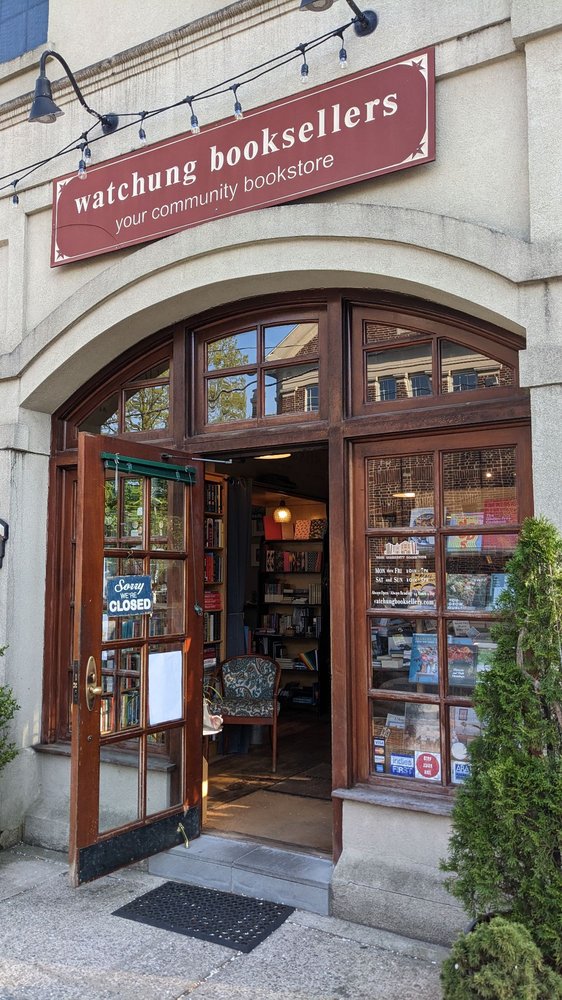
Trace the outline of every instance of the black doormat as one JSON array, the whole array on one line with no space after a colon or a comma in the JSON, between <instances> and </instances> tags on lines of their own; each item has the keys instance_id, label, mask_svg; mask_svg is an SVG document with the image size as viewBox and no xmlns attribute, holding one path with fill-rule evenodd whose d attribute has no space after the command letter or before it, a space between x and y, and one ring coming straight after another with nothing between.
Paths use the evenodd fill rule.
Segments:
<instances>
[{"instance_id":1,"label":"black doormat","mask_svg":"<svg viewBox=\"0 0 562 1000\"><path fill-rule=\"evenodd\" d=\"M176 882L167 882L139 897L117 910L112 914L163 929L208 941L246 953L250 952L284 922L295 909L284 905Z\"/></svg>"}]
</instances>

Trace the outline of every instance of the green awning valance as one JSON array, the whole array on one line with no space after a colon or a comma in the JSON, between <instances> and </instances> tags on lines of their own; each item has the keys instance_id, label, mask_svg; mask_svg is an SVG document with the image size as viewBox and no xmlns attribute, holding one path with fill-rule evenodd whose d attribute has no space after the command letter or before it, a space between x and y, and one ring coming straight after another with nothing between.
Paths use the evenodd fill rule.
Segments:
<instances>
[{"instance_id":1,"label":"green awning valance","mask_svg":"<svg viewBox=\"0 0 562 1000\"><path fill-rule=\"evenodd\" d=\"M126 473L173 480L193 485L196 481L196 471L194 467L177 465L166 462L159 462L129 457L115 453L102 453L101 457L106 468Z\"/></svg>"}]
</instances>

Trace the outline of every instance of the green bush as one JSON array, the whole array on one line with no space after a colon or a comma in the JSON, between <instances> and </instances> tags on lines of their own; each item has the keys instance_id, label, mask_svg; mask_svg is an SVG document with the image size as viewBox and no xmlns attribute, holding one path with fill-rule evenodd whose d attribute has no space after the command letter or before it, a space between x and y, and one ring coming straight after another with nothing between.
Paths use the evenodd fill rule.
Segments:
<instances>
[{"instance_id":1,"label":"green bush","mask_svg":"<svg viewBox=\"0 0 562 1000\"><path fill-rule=\"evenodd\" d=\"M18 751L14 743L9 741L7 733L9 724L20 707L17 703L10 688L6 687L0 685L0 770L15 757ZM6 647L0 647L0 656L2 656Z\"/></svg>"},{"instance_id":2,"label":"green bush","mask_svg":"<svg viewBox=\"0 0 562 1000\"><path fill-rule=\"evenodd\" d=\"M448 887L474 917L491 912L508 912L511 918L527 927L547 962L560 973L562 968L562 538L552 525L542 518L525 521L518 546L508 566L508 587L501 601L501 617L492 634L498 644L490 671L482 676L476 687L474 706L485 727L482 735L471 744L471 774L456 795L449 858L441 867L457 876L448 880Z\"/></svg>"},{"instance_id":3,"label":"green bush","mask_svg":"<svg viewBox=\"0 0 562 1000\"><path fill-rule=\"evenodd\" d=\"M497 916L489 922L479 924L473 932L463 935L455 942L450 956L443 964L441 974L444 1000L562 1000L562 978L544 963L540 952L527 929L521 925Z\"/></svg>"}]
</instances>

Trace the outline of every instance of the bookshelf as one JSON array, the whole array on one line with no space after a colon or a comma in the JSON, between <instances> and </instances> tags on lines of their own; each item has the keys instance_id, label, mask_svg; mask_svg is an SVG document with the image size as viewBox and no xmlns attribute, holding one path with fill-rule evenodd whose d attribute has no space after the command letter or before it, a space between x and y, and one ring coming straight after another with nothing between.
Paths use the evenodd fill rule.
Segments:
<instances>
[{"instance_id":1,"label":"bookshelf","mask_svg":"<svg viewBox=\"0 0 562 1000\"><path fill-rule=\"evenodd\" d=\"M204 533L204 630L203 662L205 679L211 674L226 655L226 534L227 494L225 478L217 475L207 474L205 478L203 527Z\"/></svg>"},{"instance_id":2,"label":"bookshelf","mask_svg":"<svg viewBox=\"0 0 562 1000\"><path fill-rule=\"evenodd\" d=\"M258 596L258 624L254 634L254 649L279 661L283 674L281 698L294 705L316 705L318 698L318 647L322 624L322 598L323 538L327 529L326 518L298 518L289 530L294 533L298 532L300 537L268 538L268 518L261 549Z\"/></svg>"}]
</instances>

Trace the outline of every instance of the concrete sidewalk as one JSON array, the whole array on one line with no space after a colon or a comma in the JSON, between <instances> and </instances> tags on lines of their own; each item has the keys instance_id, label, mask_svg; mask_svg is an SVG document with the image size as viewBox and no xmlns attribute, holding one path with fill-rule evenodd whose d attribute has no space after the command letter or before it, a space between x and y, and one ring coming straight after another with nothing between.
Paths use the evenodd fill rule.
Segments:
<instances>
[{"instance_id":1,"label":"concrete sidewalk","mask_svg":"<svg viewBox=\"0 0 562 1000\"><path fill-rule=\"evenodd\" d=\"M298 911L249 954L113 916L112 911L165 881L146 872L143 866L134 866L75 890L69 887L65 855L22 845L0 852L0 1000L170 1000L186 996L198 1000L376 1000L440 1000L439 969L447 950L334 918Z\"/></svg>"}]
</instances>

